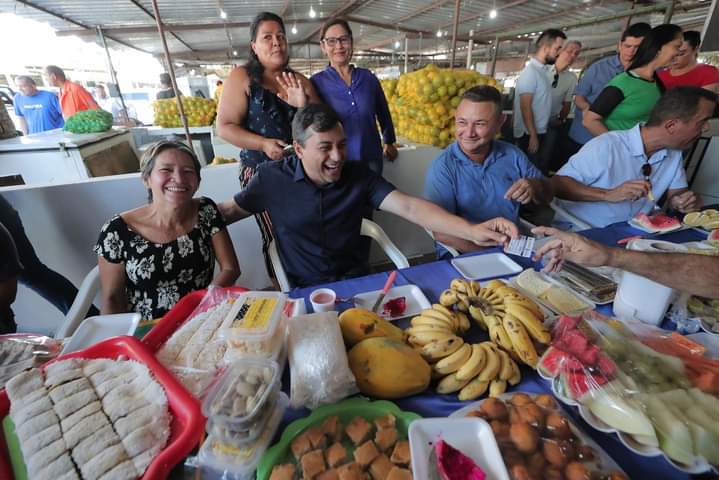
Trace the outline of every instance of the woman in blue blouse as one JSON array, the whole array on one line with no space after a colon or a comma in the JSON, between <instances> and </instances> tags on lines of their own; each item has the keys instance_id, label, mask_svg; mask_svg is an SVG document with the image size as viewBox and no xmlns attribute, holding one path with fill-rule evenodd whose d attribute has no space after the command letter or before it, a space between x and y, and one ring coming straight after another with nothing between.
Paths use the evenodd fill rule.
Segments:
<instances>
[{"instance_id":1,"label":"woman in blue blouse","mask_svg":"<svg viewBox=\"0 0 719 480\"><path fill-rule=\"evenodd\" d=\"M383 152L391 161L397 157L395 133L388 105L379 81L370 70L356 67L350 63L353 52L353 37L349 25L345 20L333 19L324 25L321 31L321 49L328 57L330 64L322 71L311 77L311 81L322 100L334 109L342 121L347 141L347 159L367 162L370 168L378 174L382 173ZM384 142L384 150L375 124L379 122Z\"/></svg>"}]
</instances>

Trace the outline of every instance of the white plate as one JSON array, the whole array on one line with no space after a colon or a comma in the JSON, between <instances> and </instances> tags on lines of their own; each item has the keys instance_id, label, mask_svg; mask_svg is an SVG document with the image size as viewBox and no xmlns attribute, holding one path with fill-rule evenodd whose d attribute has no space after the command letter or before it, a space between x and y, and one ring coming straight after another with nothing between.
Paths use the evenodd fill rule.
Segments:
<instances>
[{"instance_id":1,"label":"white plate","mask_svg":"<svg viewBox=\"0 0 719 480\"><path fill-rule=\"evenodd\" d=\"M558 407L560 412L567 421L574 434L580 439L583 444L592 448L597 454L600 469L603 471L615 471L624 472L616 463L598 444L591 439L591 437L578 428L573 422L571 418L563 412L561 407ZM484 399L472 403L453 413L448 418L466 418L470 412L478 410L481 405L486 399ZM524 392L512 392L501 394L498 398L506 402L516 393L525 393L533 398L538 395L534 393ZM488 478L492 478L490 475Z\"/></svg>"},{"instance_id":2,"label":"white plate","mask_svg":"<svg viewBox=\"0 0 719 480\"><path fill-rule=\"evenodd\" d=\"M474 280L487 279L510 275L522 271L522 267L512 260L505 254L496 252L489 254L458 258L452 258L451 263L463 277L469 280Z\"/></svg>"},{"instance_id":3,"label":"white plate","mask_svg":"<svg viewBox=\"0 0 719 480\"><path fill-rule=\"evenodd\" d=\"M491 428L487 422L480 418L429 418L416 420L411 423L408 432L414 478L423 479L433 478L429 471L429 460L435 442L440 437L452 446L473 460L485 473L487 478L495 480L509 480L509 476Z\"/></svg>"},{"instance_id":4,"label":"white plate","mask_svg":"<svg viewBox=\"0 0 719 480\"><path fill-rule=\"evenodd\" d=\"M414 285L404 285L391 288L388 292L379 310L378 314L391 321L418 315L425 309L430 308L431 304L418 286ZM403 296L406 298L406 307L405 312L398 316L392 317L382 314L384 304L391 300ZM378 290L359 294L354 296L354 305L359 308L372 309L381 291L382 290Z\"/></svg>"},{"instance_id":5,"label":"white plate","mask_svg":"<svg viewBox=\"0 0 719 480\"><path fill-rule=\"evenodd\" d=\"M65 344L62 351L63 354L77 351L83 349L108 338L121 335L132 335L140 321L140 314L134 313L125 313L121 314L103 315L89 317L83 320L75 332Z\"/></svg>"}]
</instances>

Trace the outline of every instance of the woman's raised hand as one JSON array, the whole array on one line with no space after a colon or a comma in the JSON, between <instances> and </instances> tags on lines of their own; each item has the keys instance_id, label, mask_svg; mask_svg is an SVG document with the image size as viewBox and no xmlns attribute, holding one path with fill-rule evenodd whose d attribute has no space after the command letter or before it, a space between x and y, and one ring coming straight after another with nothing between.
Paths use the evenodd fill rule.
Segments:
<instances>
[{"instance_id":1,"label":"woman's raised hand","mask_svg":"<svg viewBox=\"0 0 719 480\"><path fill-rule=\"evenodd\" d=\"M284 149L287 145L282 140L276 139L268 138L263 140L262 145L262 151L272 160L279 160L282 158Z\"/></svg>"},{"instance_id":2,"label":"woman's raised hand","mask_svg":"<svg viewBox=\"0 0 719 480\"><path fill-rule=\"evenodd\" d=\"M282 100L296 108L302 108L307 104L308 96L300 79L293 72L283 72L282 74L276 77L276 79L282 90L278 95Z\"/></svg>"}]
</instances>

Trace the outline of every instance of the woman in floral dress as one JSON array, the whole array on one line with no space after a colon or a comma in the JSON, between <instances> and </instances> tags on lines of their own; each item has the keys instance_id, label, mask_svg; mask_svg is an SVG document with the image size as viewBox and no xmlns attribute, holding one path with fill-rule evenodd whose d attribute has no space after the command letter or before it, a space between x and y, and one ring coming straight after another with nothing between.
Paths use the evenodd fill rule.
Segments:
<instances>
[{"instance_id":1,"label":"woman in floral dress","mask_svg":"<svg viewBox=\"0 0 719 480\"><path fill-rule=\"evenodd\" d=\"M103 226L94 250L97 254L102 288L102 301L101 310L102 314L121 313L130 311L140 313L143 319L161 318L181 298L189 292L207 287L211 283L218 286L231 286L240 275L239 264L223 219L214 202L207 197L193 198L200 183L200 165L194 153L184 143L164 140L151 146L144 154L141 163L143 181L148 189L149 204L115 216ZM216 260L219 266L218 276L212 278Z\"/></svg>"}]
</instances>

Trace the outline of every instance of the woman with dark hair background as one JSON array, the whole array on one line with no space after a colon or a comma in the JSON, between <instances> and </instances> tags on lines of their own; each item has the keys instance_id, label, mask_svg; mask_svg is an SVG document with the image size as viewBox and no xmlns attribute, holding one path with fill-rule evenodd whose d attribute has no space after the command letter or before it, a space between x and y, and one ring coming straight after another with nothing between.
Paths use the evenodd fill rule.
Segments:
<instances>
[{"instance_id":1,"label":"woman with dark hair background","mask_svg":"<svg viewBox=\"0 0 719 480\"><path fill-rule=\"evenodd\" d=\"M320 101L310 81L306 77L289 69L289 53L283 20L271 12L261 12L254 18L250 27L250 60L243 66L236 67L225 81L218 108L217 121L217 132L221 138L240 148L240 182L242 189L248 184L258 165L266 161L279 160L283 157L286 147L292 144L291 123L297 110L308 103ZM267 248L272 237L270 219L264 212L256 217L262 235L263 245L268 272L271 272L271 264L267 259Z\"/></svg>"},{"instance_id":2,"label":"woman with dark hair background","mask_svg":"<svg viewBox=\"0 0 719 480\"><path fill-rule=\"evenodd\" d=\"M667 90L679 86L694 86L704 88L719 94L719 69L711 65L700 63L697 60L698 51L701 44L701 37L699 31L687 31L683 33L683 41L678 55L677 55L669 68L659 71L658 75Z\"/></svg>"},{"instance_id":3,"label":"woman with dark hair background","mask_svg":"<svg viewBox=\"0 0 719 480\"><path fill-rule=\"evenodd\" d=\"M379 81L371 71L350 64L353 53L353 37L351 29L347 21L340 19L333 19L324 24L321 31L320 46L330 62L325 69L312 76L311 80L323 101L332 107L341 119L347 140L347 159L365 162L375 173L382 174L383 152L391 161L397 157L395 133L387 101ZM376 126L378 121L384 140L384 149Z\"/></svg>"},{"instance_id":4,"label":"woman with dark hair background","mask_svg":"<svg viewBox=\"0 0 719 480\"><path fill-rule=\"evenodd\" d=\"M589 110L584 113L583 124L592 135L596 136L611 130L627 130L647 120L650 112L660 97L664 89L656 73L659 68L669 65L678 53L682 43L682 30L678 25L664 24L653 28L644 38L627 70L613 78L602 91L592 104Z\"/></svg>"}]
</instances>

